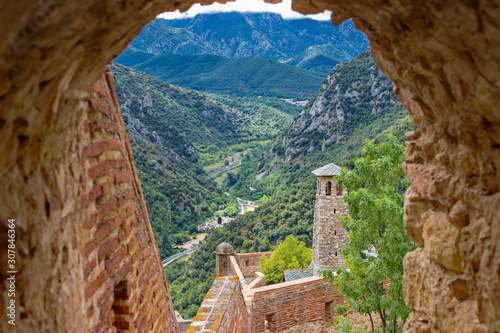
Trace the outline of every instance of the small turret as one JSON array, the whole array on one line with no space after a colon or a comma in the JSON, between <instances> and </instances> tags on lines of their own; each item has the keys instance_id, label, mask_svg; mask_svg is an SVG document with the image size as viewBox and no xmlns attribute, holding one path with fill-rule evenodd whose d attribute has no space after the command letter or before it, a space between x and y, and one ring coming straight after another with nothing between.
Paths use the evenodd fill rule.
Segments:
<instances>
[{"instance_id":1,"label":"small turret","mask_svg":"<svg viewBox=\"0 0 500 333\"><path fill-rule=\"evenodd\" d=\"M215 251L216 255L216 277L222 277L230 275L229 270L229 256L235 253L233 246L226 242L218 244Z\"/></svg>"}]
</instances>

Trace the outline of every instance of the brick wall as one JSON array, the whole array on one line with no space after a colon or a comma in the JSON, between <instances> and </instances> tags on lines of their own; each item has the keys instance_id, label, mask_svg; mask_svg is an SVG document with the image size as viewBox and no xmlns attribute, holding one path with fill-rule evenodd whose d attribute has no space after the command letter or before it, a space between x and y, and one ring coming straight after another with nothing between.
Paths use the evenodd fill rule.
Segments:
<instances>
[{"instance_id":1,"label":"brick wall","mask_svg":"<svg viewBox=\"0 0 500 333\"><path fill-rule=\"evenodd\" d=\"M336 178L329 176L319 176L317 179L317 189L314 218L313 235L313 262L320 268L327 268L344 267L344 259L341 253L342 248L347 244L348 240L347 233L340 222L340 218L348 214L347 204L341 199L344 192L338 193L336 188L337 186ZM326 192L327 182L331 182L331 194Z\"/></svg>"},{"instance_id":2,"label":"brick wall","mask_svg":"<svg viewBox=\"0 0 500 333\"><path fill-rule=\"evenodd\" d=\"M235 254L234 256L244 277L253 277L255 274L255 272L261 272L262 270L259 264L260 259L264 254L269 258L272 252L260 252L256 253Z\"/></svg>"},{"instance_id":3,"label":"brick wall","mask_svg":"<svg viewBox=\"0 0 500 333\"><path fill-rule=\"evenodd\" d=\"M216 331L219 333L249 333L253 332L251 325L251 319L244 301L241 284L239 282L233 292L230 298L228 306L228 311L225 312L220 324L219 329Z\"/></svg>"},{"instance_id":4,"label":"brick wall","mask_svg":"<svg viewBox=\"0 0 500 333\"><path fill-rule=\"evenodd\" d=\"M85 301L90 330L94 332L104 331L114 327L120 332L146 332L150 331L177 332L178 330L159 255L149 221L142 193L133 162L133 158L114 90L111 74L108 69L104 77L95 84L80 126L81 140L87 143L81 149L82 161L85 166L81 179L83 186L82 206L87 216L83 223L84 229L81 237L87 240L83 249L83 277L85 281Z\"/></svg>"},{"instance_id":5,"label":"brick wall","mask_svg":"<svg viewBox=\"0 0 500 333\"><path fill-rule=\"evenodd\" d=\"M158 251L150 225L141 189L134 166L130 147L116 99L111 73L107 71L88 91L66 89L70 77L59 77L45 84L38 102L40 110L47 108L51 110L43 119L43 128L35 118L19 122L30 125L31 144L25 146L9 172L10 176L1 178L2 188L8 188L10 195L0 202L0 214L15 218L17 231L16 250L17 287L15 301L18 306L16 327L0 321L0 332L178 332L177 326ZM0 295L6 295L3 282L0 286ZM37 131L45 131L52 136L41 135ZM2 296L0 302L3 308L6 299Z\"/></svg>"},{"instance_id":6,"label":"brick wall","mask_svg":"<svg viewBox=\"0 0 500 333\"><path fill-rule=\"evenodd\" d=\"M85 301L90 330L96 332L103 331L115 327L118 332L137 332L156 331L177 332L178 330L159 255L149 221L140 185L136 174L130 147L116 99L111 74L108 69L104 77L94 84L92 95L88 102L88 108L81 122L81 140L86 142L81 151L85 167L80 179L84 185L84 194L82 198L82 207L85 211L84 230L81 237L87 240L83 248L85 291Z\"/></svg>"},{"instance_id":7,"label":"brick wall","mask_svg":"<svg viewBox=\"0 0 500 333\"><path fill-rule=\"evenodd\" d=\"M248 291L252 296L253 319L254 323L255 333L263 332L267 329L273 332L277 332L288 328L308 322L318 322L324 327L331 326L333 320L331 312L328 316L327 305L330 304L334 306L338 304L345 304L345 300L334 287L329 286L328 282L316 276L309 278L262 287Z\"/></svg>"}]
</instances>

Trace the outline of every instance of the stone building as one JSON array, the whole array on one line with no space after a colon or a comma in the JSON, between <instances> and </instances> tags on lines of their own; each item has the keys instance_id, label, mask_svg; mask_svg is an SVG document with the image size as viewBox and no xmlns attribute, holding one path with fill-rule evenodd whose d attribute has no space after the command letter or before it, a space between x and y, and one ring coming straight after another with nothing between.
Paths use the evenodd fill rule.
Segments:
<instances>
[{"instance_id":1,"label":"stone building","mask_svg":"<svg viewBox=\"0 0 500 333\"><path fill-rule=\"evenodd\" d=\"M317 182L316 199L314 215L313 238L313 261L317 268L321 269L328 268L333 269L344 266L344 259L341 253L342 248L348 243L348 237L347 233L340 222L340 218L348 214L347 204L341 199L346 192L343 186L336 180L340 173L340 168L336 165L331 163L311 172L317 176Z\"/></svg>"}]
</instances>

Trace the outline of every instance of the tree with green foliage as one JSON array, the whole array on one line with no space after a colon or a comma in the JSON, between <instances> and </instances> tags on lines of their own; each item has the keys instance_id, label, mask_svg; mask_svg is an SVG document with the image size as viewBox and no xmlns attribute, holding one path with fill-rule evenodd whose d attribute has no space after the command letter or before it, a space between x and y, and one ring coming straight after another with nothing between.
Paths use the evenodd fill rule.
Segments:
<instances>
[{"instance_id":1,"label":"tree with green foliage","mask_svg":"<svg viewBox=\"0 0 500 333\"><path fill-rule=\"evenodd\" d=\"M265 255L262 256L259 263L266 278L266 284L274 284L280 282L284 270L289 269L303 269L308 267L312 260L312 250L306 247L305 243L296 239L293 235L289 235L284 242L280 244L276 250L274 250L269 258Z\"/></svg>"},{"instance_id":2,"label":"tree with green foliage","mask_svg":"<svg viewBox=\"0 0 500 333\"><path fill-rule=\"evenodd\" d=\"M238 213L238 206L236 202L232 203L223 211L223 216L228 216L232 217L237 215Z\"/></svg>"},{"instance_id":3,"label":"tree with green foliage","mask_svg":"<svg viewBox=\"0 0 500 333\"><path fill-rule=\"evenodd\" d=\"M217 218L217 222L220 226L222 224L222 220L221 216L218 216Z\"/></svg>"},{"instance_id":4,"label":"tree with green foliage","mask_svg":"<svg viewBox=\"0 0 500 333\"><path fill-rule=\"evenodd\" d=\"M353 310L370 316L377 311L381 319L381 332L400 332L411 311L404 303L402 290L403 270L403 259L406 253L413 250L416 246L406 235L403 226L403 213L404 195L409 183L402 169L404 147L392 134L382 143L377 145L370 141L362 148L363 157L356 160L354 170L341 170L340 180L347 188L349 192L343 199L349 204L349 216L342 218L341 222L349 235L349 242L342 251L347 268L339 268L335 277L331 271L323 272L323 276L337 285L341 294L348 298L348 305ZM376 330L372 320L372 331ZM387 289L387 281L390 285Z\"/></svg>"}]
</instances>

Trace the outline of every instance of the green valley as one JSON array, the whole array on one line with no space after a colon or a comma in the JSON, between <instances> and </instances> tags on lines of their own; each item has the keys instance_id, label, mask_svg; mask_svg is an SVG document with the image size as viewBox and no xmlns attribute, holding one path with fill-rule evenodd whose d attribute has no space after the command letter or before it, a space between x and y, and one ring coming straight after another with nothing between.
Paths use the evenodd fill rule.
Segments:
<instances>
[{"instance_id":1,"label":"green valley","mask_svg":"<svg viewBox=\"0 0 500 333\"><path fill-rule=\"evenodd\" d=\"M258 252L273 249L291 234L308 246L312 245L312 235L316 180L310 172L318 167L331 162L352 168L356 158L361 157L361 149L367 139L380 143L391 133L401 141L405 140L403 134L415 128L392 92L392 83L377 69L367 50L351 61L337 66L331 72L316 95L287 128L280 133L273 143L256 148L245 155L241 168L222 183L223 190L231 189L231 195L257 201L264 195L272 198L254 211L240 216L220 229L212 231L208 240L188 262L176 263L166 268L166 274L169 281L175 307L186 317L192 316L215 274L215 257L213 252L218 244L224 241L230 243L237 252Z\"/></svg>"},{"instance_id":2,"label":"green valley","mask_svg":"<svg viewBox=\"0 0 500 333\"><path fill-rule=\"evenodd\" d=\"M257 202L260 206L254 211L240 215L220 229L211 229L205 243L186 260L175 262L165 268L175 308L187 319L194 316L215 275L215 246L224 241L229 243L239 252L258 252L271 250L291 235L311 247L312 237L316 181L310 171L331 162L352 168L366 140L382 141L390 133L403 142L403 132L415 129L393 92L393 85L378 69L366 48L364 35L358 33L349 21L335 29L328 23L309 20L283 20L275 15L231 13L227 15L200 15L195 18L169 21L155 19L111 66L116 81L118 97L131 141L153 226L161 248L166 251L170 242L183 242L196 231L196 227L208 218L221 215L237 215L237 198ZM288 103L284 99L309 100L304 108ZM209 178L212 173L230 165L233 169ZM258 33L267 46L262 49L253 37ZM251 23L262 18L257 31ZM279 26L280 37L272 31ZM226 42L233 37L233 44Z\"/></svg>"},{"instance_id":3,"label":"green valley","mask_svg":"<svg viewBox=\"0 0 500 333\"><path fill-rule=\"evenodd\" d=\"M190 89L226 95L245 96L257 96L300 99L307 99L313 96L320 87L325 75L321 73L314 72L281 63L275 60L264 58L227 59L212 55L195 56L174 54L157 56L146 56L142 53L137 54L133 51L127 50L114 61L151 75L165 81Z\"/></svg>"}]
</instances>

